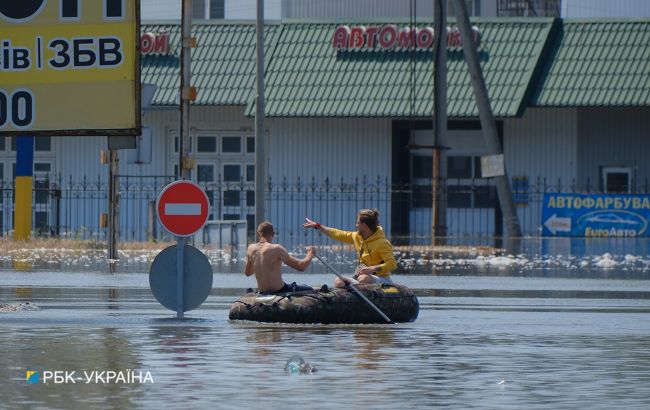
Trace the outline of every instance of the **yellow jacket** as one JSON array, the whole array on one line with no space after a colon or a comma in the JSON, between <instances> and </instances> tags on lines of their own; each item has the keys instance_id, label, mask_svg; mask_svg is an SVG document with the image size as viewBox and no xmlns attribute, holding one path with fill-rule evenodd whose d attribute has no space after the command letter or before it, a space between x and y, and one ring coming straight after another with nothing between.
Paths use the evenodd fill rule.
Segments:
<instances>
[{"instance_id":1,"label":"yellow jacket","mask_svg":"<svg viewBox=\"0 0 650 410\"><path fill-rule=\"evenodd\" d=\"M382 276L387 277L397 266L393 253L391 244L386 238L382 228L378 227L376 231L366 240L357 232L353 231L345 231L333 228L329 228L327 233L330 238L339 241L353 244L359 256L359 262L369 266L380 265L381 271L374 273L378 276Z\"/></svg>"}]
</instances>

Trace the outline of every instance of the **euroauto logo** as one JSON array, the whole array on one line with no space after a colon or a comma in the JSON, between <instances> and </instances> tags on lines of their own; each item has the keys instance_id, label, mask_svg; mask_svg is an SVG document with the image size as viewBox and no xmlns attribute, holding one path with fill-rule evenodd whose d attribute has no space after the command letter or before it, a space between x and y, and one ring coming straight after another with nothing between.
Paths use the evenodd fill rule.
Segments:
<instances>
[{"instance_id":1,"label":"euroauto logo","mask_svg":"<svg viewBox=\"0 0 650 410\"><path fill-rule=\"evenodd\" d=\"M144 384L149 383L153 384L154 380L151 372L128 369L119 371L105 370L63 371L65 370L26 370L26 384L37 384L41 383L46 384L112 384Z\"/></svg>"}]
</instances>

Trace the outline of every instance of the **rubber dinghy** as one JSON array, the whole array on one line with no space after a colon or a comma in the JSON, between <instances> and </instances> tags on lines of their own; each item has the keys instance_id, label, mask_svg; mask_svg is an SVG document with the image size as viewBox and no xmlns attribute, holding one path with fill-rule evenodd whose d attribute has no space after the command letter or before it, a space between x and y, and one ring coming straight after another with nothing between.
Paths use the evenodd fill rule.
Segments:
<instances>
[{"instance_id":1,"label":"rubber dinghy","mask_svg":"<svg viewBox=\"0 0 650 410\"><path fill-rule=\"evenodd\" d=\"M350 324L373 323L385 323L384 319L356 294L350 290L342 288L329 288L325 287L311 291L294 292L270 295L265 295L252 292L246 294L232 304L229 315L230 320L246 320L264 322L297 323L337 323ZM361 284L356 285L357 289L394 322L412 322L417 318L419 311L419 304L417 298L411 289L405 286L397 284Z\"/></svg>"}]
</instances>

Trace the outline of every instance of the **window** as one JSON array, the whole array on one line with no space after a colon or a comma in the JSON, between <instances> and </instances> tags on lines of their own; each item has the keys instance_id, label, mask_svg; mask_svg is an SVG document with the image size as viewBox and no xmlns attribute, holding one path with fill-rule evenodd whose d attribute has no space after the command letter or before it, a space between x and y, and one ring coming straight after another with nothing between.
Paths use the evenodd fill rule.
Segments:
<instances>
[{"instance_id":1,"label":"window","mask_svg":"<svg viewBox=\"0 0 650 410\"><path fill-rule=\"evenodd\" d=\"M241 166L239 165L224 165L223 169L224 171L223 176L223 180L226 182L237 182L241 181Z\"/></svg>"},{"instance_id":2,"label":"window","mask_svg":"<svg viewBox=\"0 0 650 410\"><path fill-rule=\"evenodd\" d=\"M42 233L44 233L48 232L48 212L46 211L35 211L34 214L34 228L38 231Z\"/></svg>"},{"instance_id":3,"label":"window","mask_svg":"<svg viewBox=\"0 0 650 410\"><path fill-rule=\"evenodd\" d=\"M35 180L34 183L34 204L47 204L49 195L49 181L45 180Z\"/></svg>"},{"instance_id":4,"label":"window","mask_svg":"<svg viewBox=\"0 0 650 410\"><path fill-rule=\"evenodd\" d=\"M413 176L414 179L431 179L433 167L432 162L432 156L412 156Z\"/></svg>"},{"instance_id":5,"label":"window","mask_svg":"<svg viewBox=\"0 0 650 410\"><path fill-rule=\"evenodd\" d=\"M247 137L247 153L254 153L255 151L255 138L253 137Z\"/></svg>"},{"instance_id":6,"label":"window","mask_svg":"<svg viewBox=\"0 0 650 410\"><path fill-rule=\"evenodd\" d=\"M42 151L47 152L51 151L51 137L47 136L43 136L39 137L34 137L34 151Z\"/></svg>"},{"instance_id":7,"label":"window","mask_svg":"<svg viewBox=\"0 0 650 410\"><path fill-rule=\"evenodd\" d=\"M255 206L255 191L249 190L247 190L246 193L246 206L253 207L251 206Z\"/></svg>"},{"instance_id":8,"label":"window","mask_svg":"<svg viewBox=\"0 0 650 410\"><path fill-rule=\"evenodd\" d=\"M468 185L453 185L447 187L447 206L450 208L472 208L472 186Z\"/></svg>"},{"instance_id":9,"label":"window","mask_svg":"<svg viewBox=\"0 0 650 410\"><path fill-rule=\"evenodd\" d=\"M215 178L214 177L214 165L204 164L197 164L197 179L198 183L203 183L214 182Z\"/></svg>"},{"instance_id":10,"label":"window","mask_svg":"<svg viewBox=\"0 0 650 410\"><path fill-rule=\"evenodd\" d=\"M0 151L4 151L5 149L6 144L5 141L5 137L0 137Z\"/></svg>"},{"instance_id":11,"label":"window","mask_svg":"<svg viewBox=\"0 0 650 410\"><path fill-rule=\"evenodd\" d=\"M49 174L51 171L51 164L49 163L34 163L34 173L44 173Z\"/></svg>"},{"instance_id":12,"label":"window","mask_svg":"<svg viewBox=\"0 0 650 410\"><path fill-rule=\"evenodd\" d=\"M225 9L224 0L210 0L209 7L209 18L212 19L224 19L225 17Z\"/></svg>"},{"instance_id":13,"label":"window","mask_svg":"<svg viewBox=\"0 0 650 410\"><path fill-rule=\"evenodd\" d=\"M495 208L497 204L497 195L495 186L486 185L484 186L474 186L474 208Z\"/></svg>"},{"instance_id":14,"label":"window","mask_svg":"<svg viewBox=\"0 0 650 410\"><path fill-rule=\"evenodd\" d=\"M449 156L447 159L447 178L451 179L455 178L459 179L468 178L472 178L472 156Z\"/></svg>"},{"instance_id":15,"label":"window","mask_svg":"<svg viewBox=\"0 0 650 410\"><path fill-rule=\"evenodd\" d=\"M224 19L225 13L225 0L193 0L192 5L192 19Z\"/></svg>"},{"instance_id":16,"label":"window","mask_svg":"<svg viewBox=\"0 0 650 410\"><path fill-rule=\"evenodd\" d=\"M602 167L602 173L603 189L605 193L631 193L631 168L627 167Z\"/></svg>"},{"instance_id":17,"label":"window","mask_svg":"<svg viewBox=\"0 0 650 410\"><path fill-rule=\"evenodd\" d=\"M240 191L238 190L228 190L224 191L224 206L240 206Z\"/></svg>"},{"instance_id":18,"label":"window","mask_svg":"<svg viewBox=\"0 0 650 410\"><path fill-rule=\"evenodd\" d=\"M197 153L216 153L217 149L217 138L213 136L198 136L197 139Z\"/></svg>"},{"instance_id":19,"label":"window","mask_svg":"<svg viewBox=\"0 0 650 410\"><path fill-rule=\"evenodd\" d=\"M433 199L432 192L432 185L415 185L413 188L413 195L412 199L413 203L413 207L418 208L431 208Z\"/></svg>"},{"instance_id":20,"label":"window","mask_svg":"<svg viewBox=\"0 0 650 410\"><path fill-rule=\"evenodd\" d=\"M206 0L194 0L192 3L192 19L206 19Z\"/></svg>"},{"instance_id":21,"label":"window","mask_svg":"<svg viewBox=\"0 0 650 410\"><path fill-rule=\"evenodd\" d=\"M249 182L254 182L255 180L255 169L254 165L246 165L246 181Z\"/></svg>"},{"instance_id":22,"label":"window","mask_svg":"<svg viewBox=\"0 0 650 410\"><path fill-rule=\"evenodd\" d=\"M228 136L222 138L222 153L241 153L241 137L235 136Z\"/></svg>"}]
</instances>

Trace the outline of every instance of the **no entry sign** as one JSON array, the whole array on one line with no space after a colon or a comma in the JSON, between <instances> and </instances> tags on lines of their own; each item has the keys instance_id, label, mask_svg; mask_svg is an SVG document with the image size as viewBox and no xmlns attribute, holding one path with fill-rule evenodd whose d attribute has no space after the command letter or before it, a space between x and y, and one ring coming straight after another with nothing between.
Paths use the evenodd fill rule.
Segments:
<instances>
[{"instance_id":1,"label":"no entry sign","mask_svg":"<svg viewBox=\"0 0 650 410\"><path fill-rule=\"evenodd\" d=\"M178 236L190 236L202 228L207 220L209 207L208 198L203 189L194 183L187 181L176 181L166 186L160 194L158 198L156 207L161 224L171 233Z\"/></svg>"}]
</instances>

